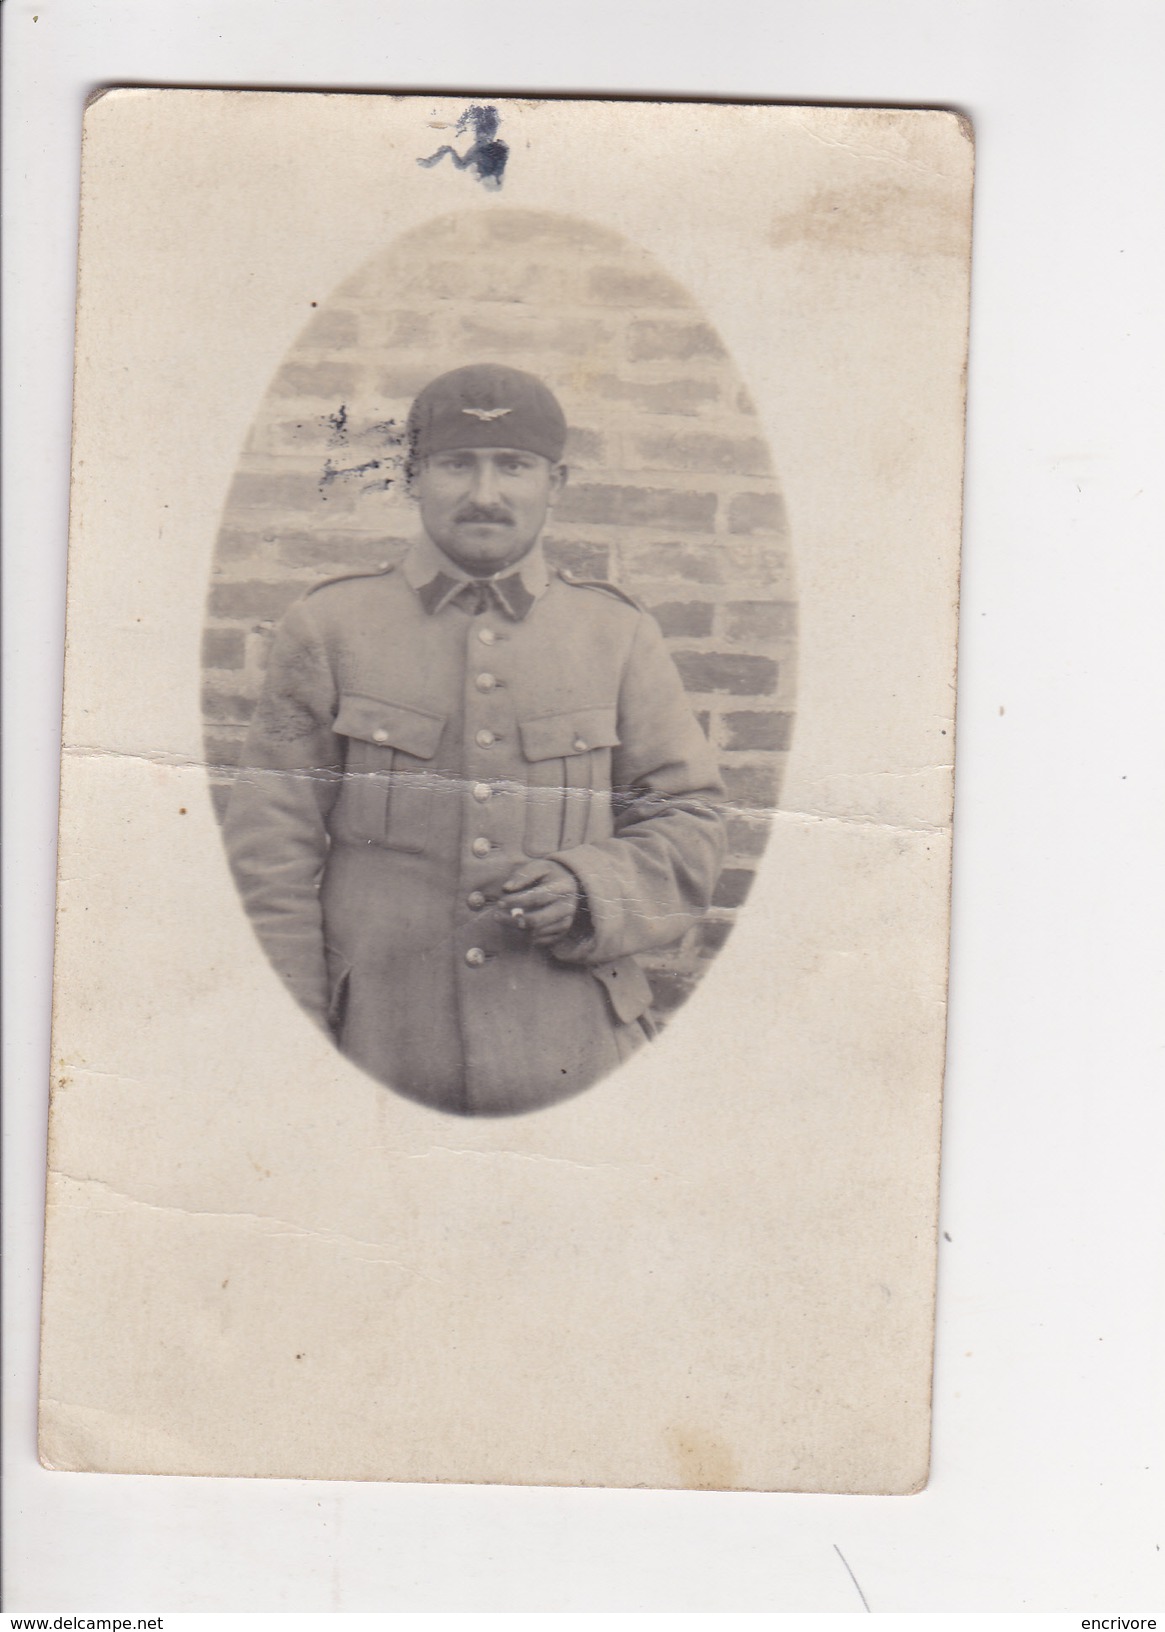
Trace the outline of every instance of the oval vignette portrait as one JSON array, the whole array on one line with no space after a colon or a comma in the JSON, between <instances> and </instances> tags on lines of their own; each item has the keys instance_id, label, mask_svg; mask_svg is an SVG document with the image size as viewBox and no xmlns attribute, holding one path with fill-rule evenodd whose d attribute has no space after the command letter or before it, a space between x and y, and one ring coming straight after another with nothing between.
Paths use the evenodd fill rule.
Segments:
<instances>
[{"instance_id":1,"label":"oval vignette portrait","mask_svg":"<svg viewBox=\"0 0 1165 1632\"><path fill-rule=\"evenodd\" d=\"M255 415L224 509L209 594L202 661L207 761L233 875L264 952L307 1014L352 1062L387 1087L438 1112L500 1117L544 1109L589 1088L653 1039L691 995L744 907L776 805L794 717L796 606L785 515L766 440L745 383L708 318L653 256L607 228L565 215L495 206L442 216L402 235L335 291L320 290Z\"/></svg>"}]
</instances>

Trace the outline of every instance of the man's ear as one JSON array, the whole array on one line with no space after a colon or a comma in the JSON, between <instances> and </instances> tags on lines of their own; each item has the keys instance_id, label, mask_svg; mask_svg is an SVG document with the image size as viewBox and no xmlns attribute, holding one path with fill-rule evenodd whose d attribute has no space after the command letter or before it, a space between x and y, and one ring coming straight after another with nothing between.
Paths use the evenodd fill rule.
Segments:
<instances>
[{"instance_id":1,"label":"man's ear","mask_svg":"<svg viewBox=\"0 0 1165 1632\"><path fill-rule=\"evenodd\" d=\"M552 467L550 478L549 502L552 506L562 492L568 480L569 468L565 463L560 463Z\"/></svg>"}]
</instances>

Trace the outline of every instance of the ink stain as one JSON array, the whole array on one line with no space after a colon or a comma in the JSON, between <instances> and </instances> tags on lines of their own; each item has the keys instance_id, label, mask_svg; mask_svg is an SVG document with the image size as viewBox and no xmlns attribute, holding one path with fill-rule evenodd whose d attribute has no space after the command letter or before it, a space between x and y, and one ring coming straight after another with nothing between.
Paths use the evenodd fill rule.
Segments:
<instances>
[{"instance_id":1,"label":"ink stain","mask_svg":"<svg viewBox=\"0 0 1165 1632\"><path fill-rule=\"evenodd\" d=\"M381 468L381 460L373 459L352 467L336 467L331 460L327 459L317 485L322 496L326 496L323 490L339 479L359 477Z\"/></svg>"},{"instance_id":2,"label":"ink stain","mask_svg":"<svg viewBox=\"0 0 1165 1632\"><path fill-rule=\"evenodd\" d=\"M329 458L325 459L317 484L321 498L326 501L328 488L341 479L357 481L375 471L392 470L396 473L360 484L360 493L385 492L394 486L406 462L402 450L405 438L403 429L391 418L361 425L353 421L346 403L340 403L334 412L320 416L320 423L328 428L327 445L349 449L354 455L358 449L369 447L384 450L382 455L349 466L341 466Z\"/></svg>"},{"instance_id":3,"label":"ink stain","mask_svg":"<svg viewBox=\"0 0 1165 1632\"><path fill-rule=\"evenodd\" d=\"M461 116L455 128L456 137L464 136L472 125L474 138L470 147L461 155L451 144L445 143L432 154L416 161L420 167L432 168L448 155L457 170L470 170L481 184L495 190L501 187L509 152L508 144L496 136L501 117L494 106L470 105Z\"/></svg>"},{"instance_id":4,"label":"ink stain","mask_svg":"<svg viewBox=\"0 0 1165 1632\"><path fill-rule=\"evenodd\" d=\"M397 429L397 423L393 418L388 420L375 422L369 425L365 434L369 438L373 440L381 440L390 446L399 446L403 444L403 433Z\"/></svg>"}]
</instances>

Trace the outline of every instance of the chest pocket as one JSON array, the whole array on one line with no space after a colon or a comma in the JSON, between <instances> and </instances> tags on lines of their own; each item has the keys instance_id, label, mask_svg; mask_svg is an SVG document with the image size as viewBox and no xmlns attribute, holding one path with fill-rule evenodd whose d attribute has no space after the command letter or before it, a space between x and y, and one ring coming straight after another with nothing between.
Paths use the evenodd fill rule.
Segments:
<instances>
[{"instance_id":1,"label":"chest pocket","mask_svg":"<svg viewBox=\"0 0 1165 1632\"><path fill-rule=\"evenodd\" d=\"M545 856L611 835L611 751L619 742L614 708L581 708L524 721L518 727L527 770L528 799L524 850L531 856Z\"/></svg>"},{"instance_id":2,"label":"chest pocket","mask_svg":"<svg viewBox=\"0 0 1165 1632\"><path fill-rule=\"evenodd\" d=\"M436 783L428 764L437 751L446 719L408 706L349 693L343 697L334 725L335 732L346 739L345 770L337 822L347 837L417 854L426 849Z\"/></svg>"}]
</instances>

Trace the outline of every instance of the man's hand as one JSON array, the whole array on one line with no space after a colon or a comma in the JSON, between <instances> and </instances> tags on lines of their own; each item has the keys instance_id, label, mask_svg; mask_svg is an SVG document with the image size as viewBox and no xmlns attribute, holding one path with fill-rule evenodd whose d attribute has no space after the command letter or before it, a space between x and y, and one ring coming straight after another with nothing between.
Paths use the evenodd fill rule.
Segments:
<instances>
[{"instance_id":1,"label":"man's hand","mask_svg":"<svg viewBox=\"0 0 1165 1632\"><path fill-rule=\"evenodd\" d=\"M502 916L529 933L534 944L541 948L561 940L569 931L578 913L582 895L577 879L568 869L551 860L525 862L516 869L502 886L504 894L496 909Z\"/></svg>"}]
</instances>

